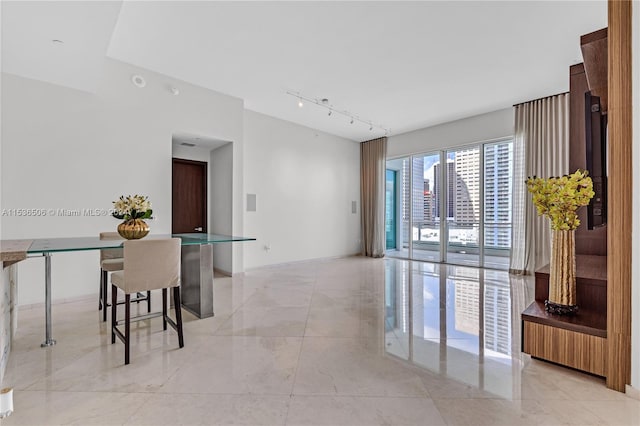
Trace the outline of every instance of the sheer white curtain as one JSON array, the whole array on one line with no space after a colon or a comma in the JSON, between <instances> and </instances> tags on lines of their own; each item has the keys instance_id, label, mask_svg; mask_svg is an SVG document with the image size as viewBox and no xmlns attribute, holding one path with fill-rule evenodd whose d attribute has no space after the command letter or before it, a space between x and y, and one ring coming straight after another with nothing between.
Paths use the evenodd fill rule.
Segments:
<instances>
[{"instance_id":1,"label":"sheer white curtain","mask_svg":"<svg viewBox=\"0 0 640 426\"><path fill-rule=\"evenodd\" d=\"M559 176L569 173L569 94L566 93L515 105L514 173L513 190L513 218L512 249L510 273L523 274L531 273L548 263L550 258L550 227L548 219L538 216L525 185L526 178L530 176L546 177Z\"/></svg>"},{"instance_id":2,"label":"sheer white curtain","mask_svg":"<svg viewBox=\"0 0 640 426\"><path fill-rule=\"evenodd\" d=\"M385 248L385 179L387 138L385 137L361 143L361 199L363 255L376 258L384 256Z\"/></svg>"}]
</instances>

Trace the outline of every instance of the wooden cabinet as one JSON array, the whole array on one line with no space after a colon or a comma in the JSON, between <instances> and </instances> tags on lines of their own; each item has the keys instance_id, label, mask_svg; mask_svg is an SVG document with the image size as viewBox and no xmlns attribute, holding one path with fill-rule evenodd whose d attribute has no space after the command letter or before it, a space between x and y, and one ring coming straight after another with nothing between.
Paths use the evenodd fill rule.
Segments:
<instances>
[{"instance_id":1,"label":"wooden cabinet","mask_svg":"<svg viewBox=\"0 0 640 426\"><path fill-rule=\"evenodd\" d=\"M606 376L606 350L607 328L606 308L607 304L607 271L606 256L576 255L576 294L579 311L575 316L562 316L547 313L544 309L544 302L548 297L549 266L545 266L536 272L535 293L535 300L522 314L522 351L535 357L601 376Z\"/></svg>"},{"instance_id":2,"label":"wooden cabinet","mask_svg":"<svg viewBox=\"0 0 640 426\"><path fill-rule=\"evenodd\" d=\"M536 270L535 291L535 300L522 314L522 351L535 357L601 376L607 376L607 356L613 362L613 355L608 348L607 329L607 225L588 230L587 208L579 209L580 228L576 229L576 296L579 312L574 316L563 316L548 314L544 308L544 302L548 297L549 266ZM594 170L590 170L595 185L606 186L607 171L596 168L594 150L586 141L594 135L594 115L598 116L600 112L607 113L609 102L607 28L580 37L584 63L574 65L569 68L570 94L569 171L573 173L577 169L589 169L588 160ZM609 206L605 194L601 199L605 209ZM611 340L616 337L611 332ZM593 221L592 226L599 225Z\"/></svg>"}]
</instances>

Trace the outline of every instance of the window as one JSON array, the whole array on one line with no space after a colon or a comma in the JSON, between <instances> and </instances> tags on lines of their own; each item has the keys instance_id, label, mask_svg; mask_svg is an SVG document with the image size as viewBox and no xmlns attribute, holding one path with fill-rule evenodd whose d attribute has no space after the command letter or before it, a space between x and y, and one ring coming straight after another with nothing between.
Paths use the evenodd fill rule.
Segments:
<instances>
[{"instance_id":1,"label":"window","mask_svg":"<svg viewBox=\"0 0 640 426\"><path fill-rule=\"evenodd\" d=\"M399 212L392 221L388 216L388 223L394 223L394 229L387 228L388 241L394 235L394 247L387 246L388 256L475 266L482 266L499 269L508 269L511 245L512 180L513 170L513 144L511 140L503 140L455 149L411 156L387 161L387 169L397 177L397 185L388 185L386 189L396 192L387 196L387 203L393 200L394 205L386 205L387 216L394 212Z\"/></svg>"}]
</instances>

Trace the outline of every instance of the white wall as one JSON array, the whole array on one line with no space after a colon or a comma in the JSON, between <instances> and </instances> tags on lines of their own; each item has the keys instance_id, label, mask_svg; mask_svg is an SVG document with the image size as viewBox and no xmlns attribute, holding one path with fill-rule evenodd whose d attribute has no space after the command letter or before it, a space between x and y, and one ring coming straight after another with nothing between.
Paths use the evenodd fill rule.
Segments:
<instances>
[{"instance_id":1,"label":"white wall","mask_svg":"<svg viewBox=\"0 0 640 426\"><path fill-rule=\"evenodd\" d=\"M256 194L257 208L255 212L245 212L245 234L257 238L257 242L245 243L245 267L249 268L272 264L318 258L355 254L360 252L360 211L359 144L348 140L305 127L250 111L245 111L244 146L245 193ZM356 215L351 213L351 201L356 201L358 206ZM265 245L271 246L269 251L264 249Z\"/></svg>"},{"instance_id":2,"label":"white wall","mask_svg":"<svg viewBox=\"0 0 640 426\"><path fill-rule=\"evenodd\" d=\"M3 268L0 272L0 384L2 384L8 358L11 347L9 326L11 322L10 311L11 306L10 299L10 291L9 282L3 266L3 262L0 262L0 268ZM0 212L2 208L2 193L0 184ZM0 219L0 241L2 238L2 222ZM0 168L2 163L1 142L0 144ZM0 77L0 93L2 89L2 80ZM2 105L0 102L0 117L2 113ZM0 18L2 8L0 6ZM0 56L0 64L1 62L1 55Z\"/></svg>"},{"instance_id":3,"label":"white wall","mask_svg":"<svg viewBox=\"0 0 640 426\"><path fill-rule=\"evenodd\" d=\"M234 141L234 149L242 150L243 101L112 60L105 59L101 83L96 93L88 93L2 73L2 208L82 209L87 208L111 208L111 202L121 194L138 193L149 195L153 205L155 219L149 223L153 233L169 233L171 229L171 136L176 130ZM48 214L42 218L2 216L3 239L97 235L101 231L115 229L118 221L111 217L62 217ZM53 258L53 299L57 300L98 293L98 252L56 254ZM20 283L19 304L40 303L43 299L43 260L31 259L19 264ZM242 162L236 162L233 171L241 176L233 185L234 232L242 235ZM147 86L141 90L130 83L130 76L141 73L147 80ZM167 84L180 88L180 96L173 96L166 90ZM241 247L234 247L240 254L238 264L234 258L234 268L242 265Z\"/></svg>"},{"instance_id":4,"label":"white wall","mask_svg":"<svg viewBox=\"0 0 640 426\"><path fill-rule=\"evenodd\" d=\"M211 170L210 187L210 192L213 196L211 203L210 215L211 233L226 235L231 235L234 233L232 224L233 220L232 204L233 186L233 157L234 153L233 147L234 143L229 143L210 152L210 166ZM214 262L214 268L229 274L232 274L232 249L234 244L252 244L250 243L226 243L213 246ZM239 211L238 215L244 214Z\"/></svg>"},{"instance_id":5,"label":"white wall","mask_svg":"<svg viewBox=\"0 0 640 426\"><path fill-rule=\"evenodd\" d=\"M172 147L172 156L175 158L197 161L205 162L209 163L211 149L196 146L194 147L187 147L175 144Z\"/></svg>"},{"instance_id":6,"label":"white wall","mask_svg":"<svg viewBox=\"0 0 640 426\"><path fill-rule=\"evenodd\" d=\"M640 197L634 192L633 201L633 211L632 224L633 228L632 239L632 346L631 385L636 389L640 390ZM632 5L633 21L633 36L632 46L633 58L632 69L634 74L632 83L633 91L633 148L632 152L633 160L633 188L640 188L640 1L634 1Z\"/></svg>"},{"instance_id":7,"label":"white wall","mask_svg":"<svg viewBox=\"0 0 640 426\"><path fill-rule=\"evenodd\" d=\"M513 107L503 109L446 123L390 137L387 148L387 157L392 158L414 154L425 153L465 145L477 142L481 142L513 136L514 132L514 118Z\"/></svg>"}]
</instances>

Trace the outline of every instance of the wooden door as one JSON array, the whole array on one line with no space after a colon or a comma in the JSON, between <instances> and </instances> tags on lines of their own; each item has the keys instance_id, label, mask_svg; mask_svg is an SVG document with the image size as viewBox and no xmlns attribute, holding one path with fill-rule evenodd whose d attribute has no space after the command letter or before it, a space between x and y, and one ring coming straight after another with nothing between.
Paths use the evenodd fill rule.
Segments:
<instances>
[{"instance_id":1,"label":"wooden door","mask_svg":"<svg viewBox=\"0 0 640 426\"><path fill-rule=\"evenodd\" d=\"M207 233L207 163L196 161L173 158L172 185L172 233L191 233L198 232Z\"/></svg>"}]
</instances>

